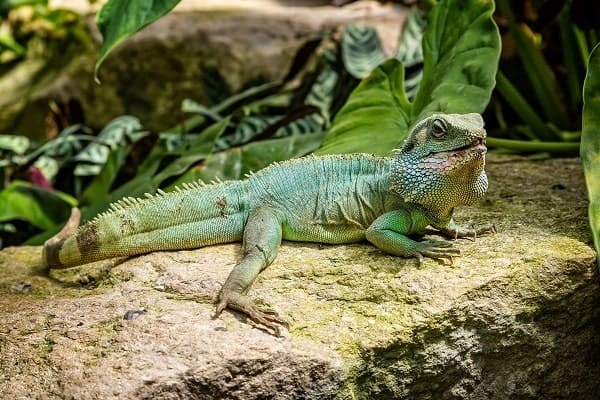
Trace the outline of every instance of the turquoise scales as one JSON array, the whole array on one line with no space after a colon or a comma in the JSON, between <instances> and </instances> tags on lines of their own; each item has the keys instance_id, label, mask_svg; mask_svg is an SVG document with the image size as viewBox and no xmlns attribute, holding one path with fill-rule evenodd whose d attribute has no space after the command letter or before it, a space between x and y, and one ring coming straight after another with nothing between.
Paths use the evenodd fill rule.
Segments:
<instances>
[{"instance_id":1,"label":"turquoise scales","mask_svg":"<svg viewBox=\"0 0 600 400\"><path fill-rule=\"evenodd\" d=\"M66 268L108 258L146 253L157 250L189 249L213 244L240 241L244 242L244 257L231 273L219 295L217 314L227 307L241 311L258 323L273 329L277 335L283 320L271 313L260 311L245 294L261 270L274 261L282 239L326 243L349 243L367 240L388 253L408 257L417 257L422 264L423 257L449 258L460 252L447 241L415 241L409 237L430 225L453 237L473 236L491 230L487 227L477 231L458 226L452 220L453 209L457 206L471 203L482 196L487 188L487 179L484 172L485 134L481 117L477 114L460 115L434 115L415 125L402 147L392 159L361 154L308 157L274 164L242 180L209 184L197 183L187 184L173 192L148 195L146 199L125 198L112 205L111 209L78 228L78 210L74 210L73 218L61 232L44 244L43 259L50 268Z\"/></svg>"}]
</instances>

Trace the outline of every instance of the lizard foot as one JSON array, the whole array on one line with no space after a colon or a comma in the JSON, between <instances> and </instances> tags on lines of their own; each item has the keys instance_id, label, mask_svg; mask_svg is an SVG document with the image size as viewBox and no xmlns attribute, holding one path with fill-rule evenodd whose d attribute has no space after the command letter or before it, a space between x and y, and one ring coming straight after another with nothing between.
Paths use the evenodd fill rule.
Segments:
<instances>
[{"instance_id":1,"label":"lizard foot","mask_svg":"<svg viewBox=\"0 0 600 400\"><path fill-rule=\"evenodd\" d=\"M455 239L464 238L473 241L479 236L483 236L489 234L493 234L497 232L494 224L488 224L483 226L476 229L469 228L457 225L452 226L441 230L442 233L446 236Z\"/></svg>"},{"instance_id":2,"label":"lizard foot","mask_svg":"<svg viewBox=\"0 0 600 400\"><path fill-rule=\"evenodd\" d=\"M287 328L288 326L287 322L283 319L273 310L263 308L259 309L255 303L248 297L236 292L225 292L220 294L218 300L214 317L217 317L227 308L240 312L244 314L257 324L264 326L272 330L276 336L281 337L280 325Z\"/></svg>"},{"instance_id":3,"label":"lizard foot","mask_svg":"<svg viewBox=\"0 0 600 400\"><path fill-rule=\"evenodd\" d=\"M416 257L420 268L422 267L424 262L424 258L427 257L440 260L446 259L450 260L451 265L453 262L453 257L460 255L460 250L454 247L452 243L447 241L428 240L419 242L414 250L410 255Z\"/></svg>"}]
</instances>

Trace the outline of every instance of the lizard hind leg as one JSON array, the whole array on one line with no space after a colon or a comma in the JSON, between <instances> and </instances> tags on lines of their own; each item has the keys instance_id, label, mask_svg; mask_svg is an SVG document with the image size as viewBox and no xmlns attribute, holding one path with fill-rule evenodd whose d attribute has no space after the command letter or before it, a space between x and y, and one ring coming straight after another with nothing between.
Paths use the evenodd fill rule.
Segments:
<instances>
[{"instance_id":1,"label":"lizard hind leg","mask_svg":"<svg viewBox=\"0 0 600 400\"><path fill-rule=\"evenodd\" d=\"M246 294L261 271L273 262L277 254L282 238L282 228L281 223L273 211L265 207L251 211L244 232L244 257L233 269L223 286L218 296L215 317L219 315L225 308L236 310L246 315L253 321L274 331L275 335L280 336L280 325L288 325L276 313L259 309L256 305Z\"/></svg>"}]
</instances>

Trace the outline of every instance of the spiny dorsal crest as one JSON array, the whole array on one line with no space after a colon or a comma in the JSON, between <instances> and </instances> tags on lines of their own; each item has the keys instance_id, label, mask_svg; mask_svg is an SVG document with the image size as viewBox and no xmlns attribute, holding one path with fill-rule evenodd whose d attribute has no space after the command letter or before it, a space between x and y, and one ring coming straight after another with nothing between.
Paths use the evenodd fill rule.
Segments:
<instances>
[{"instance_id":1,"label":"spiny dorsal crest","mask_svg":"<svg viewBox=\"0 0 600 400\"><path fill-rule=\"evenodd\" d=\"M173 190L169 192L167 192L157 187L155 194L144 193L144 198L125 197L109 205L109 209L97 215L91 222L95 222L100 218L108 216L118 211L121 211L132 207L141 206L146 201L154 201L172 195L182 193L189 191L197 190L211 186L225 183L229 183L229 181L223 181L218 177L208 183L207 183L202 180L181 183L181 187L176 185Z\"/></svg>"}]
</instances>

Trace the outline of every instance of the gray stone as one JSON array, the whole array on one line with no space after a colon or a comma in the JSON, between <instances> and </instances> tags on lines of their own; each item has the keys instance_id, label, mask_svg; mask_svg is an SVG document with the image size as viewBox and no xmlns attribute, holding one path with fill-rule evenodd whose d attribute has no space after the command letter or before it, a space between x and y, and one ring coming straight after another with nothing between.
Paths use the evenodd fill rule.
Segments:
<instances>
[{"instance_id":1,"label":"gray stone","mask_svg":"<svg viewBox=\"0 0 600 400\"><path fill-rule=\"evenodd\" d=\"M457 243L463 253L452 265L429 260L419 269L415 261L389 256L366 244L335 246L285 242L275 263L261 274L250 294L265 301L291 323L283 338L275 338L231 311L214 320L212 300L241 253L239 244L208 247L192 251L158 252L134 258L96 263L47 275L39 265L39 247L8 248L0 252L0 389L1 398L250 399L595 399L600 397L600 285L586 217L585 189L578 159L539 160L492 156L488 168L491 184L489 195L475 207L460 209L458 221L495 222L497 234ZM128 311L145 310L132 320L123 319ZM11 289L24 283L31 286L28 292Z\"/></svg>"}]
</instances>

